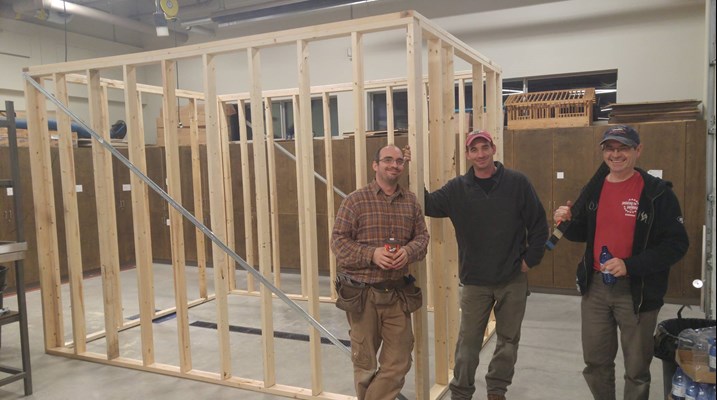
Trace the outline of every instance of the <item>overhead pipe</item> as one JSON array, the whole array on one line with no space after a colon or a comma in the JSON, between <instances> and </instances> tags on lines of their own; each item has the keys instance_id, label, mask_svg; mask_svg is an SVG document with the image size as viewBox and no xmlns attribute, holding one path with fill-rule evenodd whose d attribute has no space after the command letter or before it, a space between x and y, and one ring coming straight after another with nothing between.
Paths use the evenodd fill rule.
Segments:
<instances>
[{"instance_id":1,"label":"overhead pipe","mask_svg":"<svg viewBox=\"0 0 717 400\"><path fill-rule=\"evenodd\" d=\"M62 0L51 0L48 2L43 0L42 4L48 6L50 10L77 15L114 25L145 34L154 36L156 33L155 27L132 19L117 16L93 8ZM13 10L17 13L22 14L37 10L38 1L34 0L21 0L13 4ZM189 37L186 33L173 31L183 41Z\"/></svg>"}]
</instances>

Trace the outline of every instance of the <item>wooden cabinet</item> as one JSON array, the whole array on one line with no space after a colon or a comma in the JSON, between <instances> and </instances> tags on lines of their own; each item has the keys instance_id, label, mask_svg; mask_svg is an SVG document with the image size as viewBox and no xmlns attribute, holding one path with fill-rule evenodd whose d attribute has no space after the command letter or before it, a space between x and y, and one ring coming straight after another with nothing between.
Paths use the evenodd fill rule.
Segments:
<instances>
[{"instance_id":1,"label":"wooden cabinet","mask_svg":"<svg viewBox=\"0 0 717 400\"><path fill-rule=\"evenodd\" d=\"M687 255L671 269L667 298L695 304L699 299L699 291L691 287L692 280L701 277L701 238L705 215L705 200L706 126L704 121L671 122L635 124L644 147L638 163L639 167L672 182L674 191L680 202L691 244ZM552 226L552 213L558 206L576 198L580 191L597 169L602 159L599 143L606 126L525 130L504 130L505 142L506 165L526 174L534 185L545 208L549 221ZM574 292L576 267L584 252L584 244L562 240L553 252L547 252L541 264L529 272L529 282L532 287L549 291Z\"/></svg>"}]
</instances>

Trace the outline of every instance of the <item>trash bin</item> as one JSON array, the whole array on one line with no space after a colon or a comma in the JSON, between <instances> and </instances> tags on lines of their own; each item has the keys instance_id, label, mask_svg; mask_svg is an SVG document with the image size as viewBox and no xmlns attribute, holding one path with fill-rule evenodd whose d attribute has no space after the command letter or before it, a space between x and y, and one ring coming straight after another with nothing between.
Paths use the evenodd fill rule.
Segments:
<instances>
[{"instance_id":1,"label":"trash bin","mask_svg":"<svg viewBox=\"0 0 717 400\"><path fill-rule=\"evenodd\" d=\"M678 337L681 332L686 329L697 329L715 326L715 320L694 318L682 318L682 311L685 306L682 306L678 311L676 319L670 319L660 322L657 326L654 338L654 356L662 360L664 398L668 398L671 392L672 378L678 366L676 362L675 355L678 345Z\"/></svg>"}]
</instances>

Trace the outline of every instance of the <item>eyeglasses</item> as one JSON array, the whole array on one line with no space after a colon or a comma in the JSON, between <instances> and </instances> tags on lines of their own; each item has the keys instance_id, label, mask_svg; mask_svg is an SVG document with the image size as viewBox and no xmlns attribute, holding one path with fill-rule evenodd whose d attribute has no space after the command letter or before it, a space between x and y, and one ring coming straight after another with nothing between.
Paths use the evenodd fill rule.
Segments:
<instances>
[{"instance_id":1,"label":"eyeglasses","mask_svg":"<svg viewBox=\"0 0 717 400\"><path fill-rule=\"evenodd\" d=\"M395 159L391 157L385 157L379 160L379 161L387 164L391 164L394 163L398 166L402 166L405 164L405 160L402 158Z\"/></svg>"},{"instance_id":2,"label":"eyeglasses","mask_svg":"<svg viewBox=\"0 0 717 400\"><path fill-rule=\"evenodd\" d=\"M627 153L635 148L625 145L624 145L616 147L606 146L602 146L602 152L607 153L611 153L615 152L620 153Z\"/></svg>"}]
</instances>

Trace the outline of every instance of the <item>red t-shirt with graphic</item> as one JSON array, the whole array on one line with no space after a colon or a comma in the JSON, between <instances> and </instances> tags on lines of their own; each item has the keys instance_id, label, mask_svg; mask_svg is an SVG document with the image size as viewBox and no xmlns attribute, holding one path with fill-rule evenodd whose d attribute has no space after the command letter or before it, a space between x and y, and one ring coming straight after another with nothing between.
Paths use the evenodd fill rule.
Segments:
<instances>
[{"instance_id":1,"label":"red t-shirt with graphic","mask_svg":"<svg viewBox=\"0 0 717 400\"><path fill-rule=\"evenodd\" d=\"M607 246L613 257L624 259L632 255L632 250L636 219L640 196L644 186L644 181L640 173L635 172L629 179L621 182L613 183L605 180L601 193L598 206L594 247L594 269L600 270L599 258L602 246Z\"/></svg>"}]
</instances>

